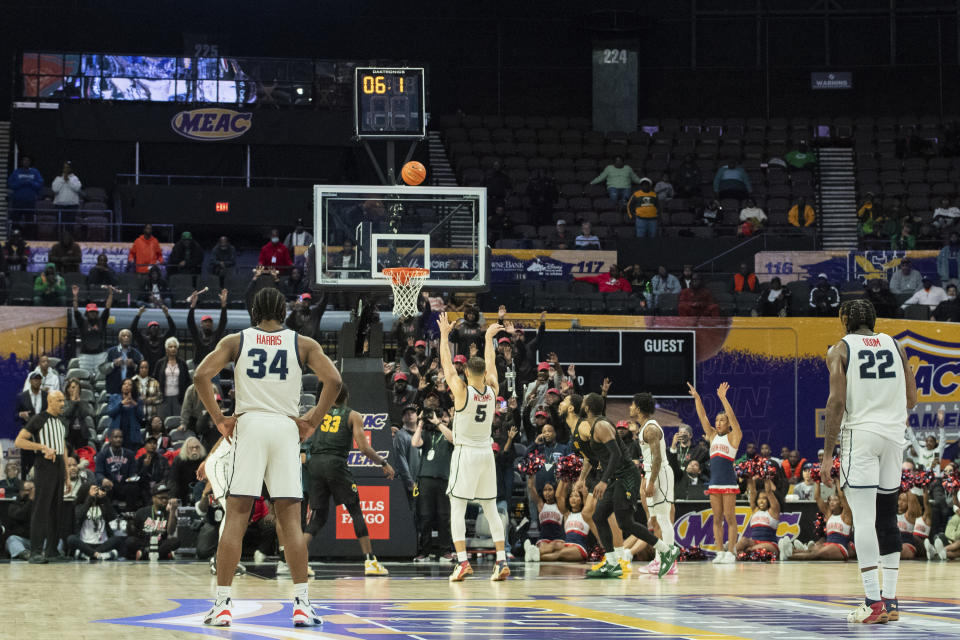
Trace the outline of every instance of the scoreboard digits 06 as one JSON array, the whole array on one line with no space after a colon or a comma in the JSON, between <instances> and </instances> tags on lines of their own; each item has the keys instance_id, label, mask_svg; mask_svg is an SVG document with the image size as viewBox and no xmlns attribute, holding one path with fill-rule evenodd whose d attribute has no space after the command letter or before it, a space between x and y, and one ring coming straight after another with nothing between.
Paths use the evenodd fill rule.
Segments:
<instances>
[{"instance_id":1,"label":"scoreboard digits 06","mask_svg":"<svg viewBox=\"0 0 960 640\"><path fill-rule=\"evenodd\" d=\"M390 68L356 67L355 72L355 132L358 138L421 138L425 136L425 88L423 68Z\"/></svg>"}]
</instances>

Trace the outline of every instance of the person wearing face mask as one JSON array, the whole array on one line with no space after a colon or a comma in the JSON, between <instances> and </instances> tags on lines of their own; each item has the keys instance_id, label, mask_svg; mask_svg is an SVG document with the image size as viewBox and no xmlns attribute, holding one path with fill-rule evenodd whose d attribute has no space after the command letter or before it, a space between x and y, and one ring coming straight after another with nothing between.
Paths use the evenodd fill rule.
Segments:
<instances>
[{"instance_id":1,"label":"person wearing face mask","mask_svg":"<svg viewBox=\"0 0 960 640\"><path fill-rule=\"evenodd\" d=\"M939 304L932 314L933 319L940 321L951 322L960 322L960 301L957 297L958 288L955 284L950 284L945 289L946 295L946 299Z\"/></svg>"},{"instance_id":2,"label":"person wearing face mask","mask_svg":"<svg viewBox=\"0 0 960 640\"><path fill-rule=\"evenodd\" d=\"M949 234L947 244L939 251L937 259L937 269L942 283L952 282L954 284L960 281L960 235L956 230Z\"/></svg>"},{"instance_id":3,"label":"person wearing face mask","mask_svg":"<svg viewBox=\"0 0 960 640\"><path fill-rule=\"evenodd\" d=\"M905 310L910 305L927 305L931 312L935 310L939 304L947 299L947 295L943 288L934 285L932 279L925 275L922 279L922 287L906 300L902 306Z\"/></svg>"},{"instance_id":4,"label":"person wearing face mask","mask_svg":"<svg viewBox=\"0 0 960 640\"><path fill-rule=\"evenodd\" d=\"M289 269L293 264L290 253L286 246L280 242L279 230L275 228L270 231L270 240L261 249L258 262L259 266L270 268L283 272Z\"/></svg>"},{"instance_id":5,"label":"person wearing face mask","mask_svg":"<svg viewBox=\"0 0 960 640\"><path fill-rule=\"evenodd\" d=\"M162 251L158 240L152 233L152 224L146 224L143 229L142 235L135 240L128 254L128 264L139 274L143 275L147 274L151 265L158 265L163 263Z\"/></svg>"}]
</instances>

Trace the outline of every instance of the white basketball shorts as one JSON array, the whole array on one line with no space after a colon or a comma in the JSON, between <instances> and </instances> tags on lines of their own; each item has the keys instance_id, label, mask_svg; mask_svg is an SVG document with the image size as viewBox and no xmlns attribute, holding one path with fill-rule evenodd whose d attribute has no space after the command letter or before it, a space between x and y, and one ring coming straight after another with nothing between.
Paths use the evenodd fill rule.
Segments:
<instances>
[{"instance_id":1,"label":"white basketball shorts","mask_svg":"<svg viewBox=\"0 0 960 640\"><path fill-rule=\"evenodd\" d=\"M264 483L271 499L303 499L298 428L292 418L273 413L247 412L238 418L233 440L233 467L228 487L228 496L260 497Z\"/></svg>"},{"instance_id":2,"label":"white basketball shorts","mask_svg":"<svg viewBox=\"0 0 960 640\"><path fill-rule=\"evenodd\" d=\"M452 456L447 491L447 495L465 500L477 500L496 499L497 493L496 470L494 453L491 447L475 447L456 445Z\"/></svg>"},{"instance_id":3,"label":"white basketball shorts","mask_svg":"<svg viewBox=\"0 0 960 640\"><path fill-rule=\"evenodd\" d=\"M656 482L654 496L646 498L647 506L652 507L662 503L674 503L674 478L672 469L665 459L662 463L658 478Z\"/></svg>"},{"instance_id":4,"label":"white basketball shorts","mask_svg":"<svg viewBox=\"0 0 960 640\"><path fill-rule=\"evenodd\" d=\"M213 497L222 504L232 475L234 456L233 446L224 440L205 460L205 470L207 478L211 485Z\"/></svg>"},{"instance_id":5,"label":"white basketball shorts","mask_svg":"<svg viewBox=\"0 0 960 640\"><path fill-rule=\"evenodd\" d=\"M881 493L895 493L899 491L901 479L901 469L903 458L903 444L870 431L844 428L841 433L840 470L840 479L842 488L872 488Z\"/></svg>"}]
</instances>

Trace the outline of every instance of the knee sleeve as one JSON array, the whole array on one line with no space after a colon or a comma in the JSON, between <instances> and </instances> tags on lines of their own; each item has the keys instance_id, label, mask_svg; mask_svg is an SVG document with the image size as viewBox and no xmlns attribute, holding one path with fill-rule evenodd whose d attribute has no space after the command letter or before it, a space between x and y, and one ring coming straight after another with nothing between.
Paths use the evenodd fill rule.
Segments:
<instances>
[{"instance_id":1,"label":"knee sleeve","mask_svg":"<svg viewBox=\"0 0 960 640\"><path fill-rule=\"evenodd\" d=\"M480 503L494 542L503 542L505 538L503 524L499 512L496 507L496 501L493 499L481 500Z\"/></svg>"},{"instance_id":2,"label":"knee sleeve","mask_svg":"<svg viewBox=\"0 0 960 640\"><path fill-rule=\"evenodd\" d=\"M467 501L456 497L450 496L451 513L450 517L451 525L451 534L454 542L461 542L466 540L466 524L465 520L467 505Z\"/></svg>"},{"instance_id":3,"label":"knee sleeve","mask_svg":"<svg viewBox=\"0 0 960 640\"><path fill-rule=\"evenodd\" d=\"M664 502L650 509L651 516L655 517L661 532L661 539L667 544L672 545L675 539L673 525L670 519L671 507L669 503Z\"/></svg>"},{"instance_id":4,"label":"knee sleeve","mask_svg":"<svg viewBox=\"0 0 960 640\"><path fill-rule=\"evenodd\" d=\"M355 534L358 539L365 537L369 535L365 520L359 501L355 501L345 506L352 519Z\"/></svg>"},{"instance_id":5,"label":"knee sleeve","mask_svg":"<svg viewBox=\"0 0 960 640\"><path fill-rule=\"evenodd\" d=\"M329 506L325 503L323 508L313 509L311 518L305 529L305 532L313 537L317 536L327 521ZM350 517L353 517L352 512ZM353 520L356 524L356 519Z\"/></svg>"},{"instance_id":6,"label":"knee sleeve","mask_svg":"<svg viewBox=\"0 0 960 640\"><path fill-rule=\"evenodd\" d=\"M900 533L897 525L898 493L876 494L876 531L878 540L879 554L884 557L888 554L900 552L901 548Z\"/></svg>"}]
</instances>

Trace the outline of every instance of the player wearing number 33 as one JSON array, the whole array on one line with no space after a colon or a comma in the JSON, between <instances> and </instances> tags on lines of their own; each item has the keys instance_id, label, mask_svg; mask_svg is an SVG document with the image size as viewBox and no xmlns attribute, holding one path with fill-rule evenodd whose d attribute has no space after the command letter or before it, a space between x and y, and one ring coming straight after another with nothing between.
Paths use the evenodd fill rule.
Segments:
<instances>
[{"instance_id":1,"label":"player wearing number 33","mask_svg":"<svg viewBox=\"0 0 960 640\"><path fill-rule=\"evenodd\" d=\"M466 385L458 375L452 361L449 339L452 326L444 312L438 318L440 333L440 357L445 379L453 396L456 413L453 422L453 435L454 451L452 455L447 492L451 505L451 530L458 563L450 577L450 581L461 581L473 571L466 554L466 508L468 501L475 500L480 502L496 548L496 561L491 580L502 581L511 574L505 558L504 529L496 505L496 469L491 435L498 391L498 378L495 358L496 350L491 340L505 328L497 323L489 326L486 331L482 358L474 356L468 360L466 370L467 376Z\"/></svg>"},{"instance_id":2,"label":"player wearing number 33","mask_svg":"<svg viewBox=\"0 0 960 640\"><path fill-rule=\"evenodd\" d=\"M277 520L277 532L285 552L294 585L293 622L295 626L313 626L323 623L310 604L308 592L307 548L301 526L302 485L299 444L311 435L331 408L341 389L341 376L317 342L282 327L286 312L285 298L278 289L264 288L256 294L250 311L254 326L224 338L196 369L194 383L200 399L223 437L234 446L232 472L227 482L227 500L225 521L217 555L217 585L215 605L205 617L204 624L228 627L232 619L231 584L240 556L249 513L264 484L271 497ZM234 367L236 415L225 419L215 398L212 378L232 362ZM323 387L316 406L303 416L298 416L303 370L307 365L317 376Z\"/></svg>"},{"instance_id":3,"label":"player wearing number 33","mask_svg":"<svg viewBox=\"0 0 960 640\"><path fill-rule=\"evenodd\" d=\"M826 411L823 469L830 468L838 433L840 437L840 481L851 509L858 562L866 597L865 602L847 616L849 622L872 624L899 620L899 610L896 594L901 546L897 520L902 457L906 443L904 436L908 410L917 404L917 385L902 346L888 335L875 332L876 313L870 301L860 299L844 302L839 313L845 335L827 354L830 388ZM825 589L829 590L834 578L832 569L822 577ZM820 475L827 486L833 485L829 473Z\"/></svg>"}]
</instances>

